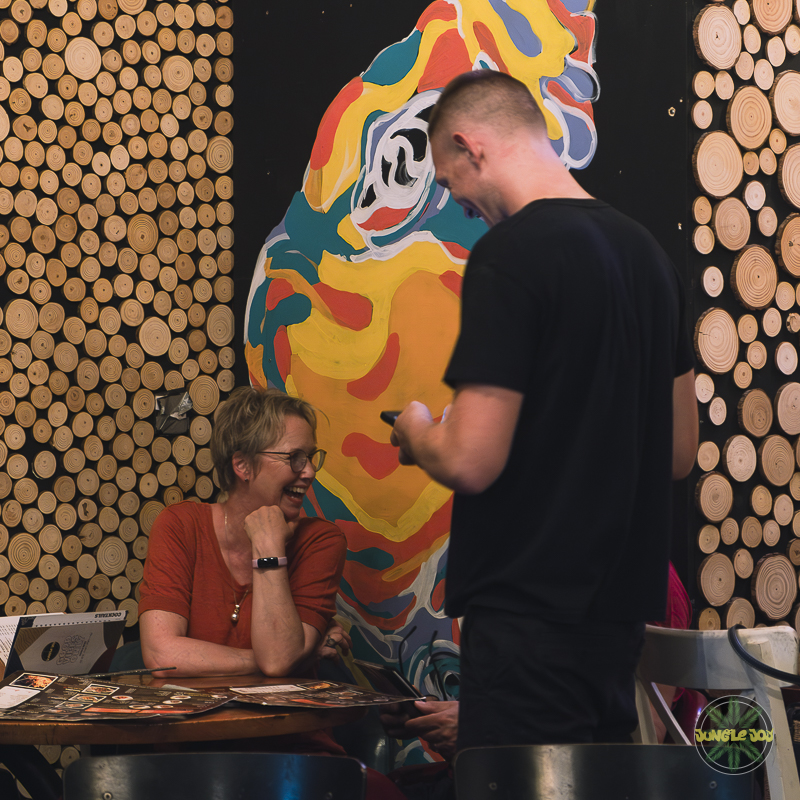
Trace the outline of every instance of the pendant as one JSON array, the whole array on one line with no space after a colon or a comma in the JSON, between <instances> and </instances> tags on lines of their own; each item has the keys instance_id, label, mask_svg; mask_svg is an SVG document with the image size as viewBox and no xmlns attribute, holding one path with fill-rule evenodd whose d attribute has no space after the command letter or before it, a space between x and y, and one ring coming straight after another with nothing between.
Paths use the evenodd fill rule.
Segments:
<instances>
[{"instance_id":1,"label":"pendant","mask_svg":"<svg viewBox=\"0 0 800 800\"><path fill-rule=\"evenodd\" d=\"M233 623L239 622L238 621L240 613L240 603L235 603L234 611L231 615L231 619Z\"/></svg>"}]
</instances>

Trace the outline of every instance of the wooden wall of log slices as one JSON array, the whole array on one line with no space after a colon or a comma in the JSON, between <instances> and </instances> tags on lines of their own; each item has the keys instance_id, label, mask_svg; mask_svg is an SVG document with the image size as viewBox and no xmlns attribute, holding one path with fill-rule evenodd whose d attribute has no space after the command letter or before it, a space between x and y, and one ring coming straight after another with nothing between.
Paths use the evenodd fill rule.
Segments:
<instances>
[{"instance_id":1,"label":"wooden wall of log slices","mask_svg":"<svg viewBox=\"0 0 800 800\"><path fill-rule=\"evenodd\" d=\"M169 503L211 499L215 491L208 448L213 412L233 387L232 253L234 220L232 168L232 10L223 0L217 6L158 3L148 0L29 0L5 1L0 40L0 312L0 613L127 608L129 625L136 624L138 588L150 530L158 513ZM189 432L174 440L154 430L155 397L163 391L190 388L196 403Z\"/></svg>"},{"instance_id":2,"label":"wooden wall of log slices","mask_svg":"<svg viewBox=\"0 0 800 800\"><path fill-rule=\"evenodd\" d=\"M713 2L697 11L692 31L697 59L692 80L692 174L701 194L691 197L691 253L695 316L694 342L701 369L694 383L698 402L705 405L703 433L694 475L696 508L693 566L698 569L697 589L706 605L697 622L702 629L713 629L741 622L749 626L783 620L800 624L800 603L796 602L800 556L800 380L797 376L800 327L800 17L800 6L792 0L735 0L730 3Z\"/></svg>"}]
</instances>

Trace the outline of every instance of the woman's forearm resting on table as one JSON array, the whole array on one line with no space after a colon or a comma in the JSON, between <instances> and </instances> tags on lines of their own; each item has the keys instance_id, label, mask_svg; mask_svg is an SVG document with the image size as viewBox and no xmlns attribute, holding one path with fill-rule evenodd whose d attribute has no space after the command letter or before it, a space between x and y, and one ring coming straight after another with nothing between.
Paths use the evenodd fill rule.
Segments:
<instances>
[{"instance_id":1,"label":"woman's forearm resting on table","mask_svg":"<svg viewBox=\"0 0 800 800\"><path fill-rule=\"evenodd\" d=\"M269 676L283 676L292 674L303 667L315 655L321 634L312 626L301 621L292 594L286 566L275 569L253 570L253 597L251 635L251 642L255 659L260 671ZM285 542L263 531L257 531L252 534L253 557L285 555Z\"/></svg>"},{"instance_id":2,"label":"woman's forearm resting on table","mask_svg":"<svg viewBox=\"0 0 800 800\"><path fill-rule=\"evenodd\" d=\"M170 612L156 610L144 612L140 618L142 653L145 666L150 669L158 667L174 667L178 669L162 675L193 676L251 674L258 671L258 666L252 650L236 648L191 638L186 635L188 624L185 618Z\"/></svg>"}]
</instances>

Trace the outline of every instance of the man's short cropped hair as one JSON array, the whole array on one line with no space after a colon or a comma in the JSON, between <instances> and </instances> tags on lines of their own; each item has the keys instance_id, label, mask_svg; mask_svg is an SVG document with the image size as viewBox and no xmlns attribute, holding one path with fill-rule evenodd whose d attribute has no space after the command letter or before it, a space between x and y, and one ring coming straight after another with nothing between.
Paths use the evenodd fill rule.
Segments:
<instances>
[{"instance_id":1,"label":"man's short cropped hair","mask_svg":"<svg viewBox=\"0 0 800 800\"><path fill-rule=\"evenodd\" d=\"M527 86L508 74L487 69L483 69L461 74L455 78L446 86L431 113L428 125L429 140L438 129L448 128L457 119L463 116L470 120L493 123L503 130L513 130L520 127L532 129L540 133L546 133L546 123L542 112Z\"/></svg>"},{"instance_id":2,"label":"man's short cropped hair","mask_svg":"<svg viewBox=\"0 0 800 800\"><path fill-rule=\"evenodd\" d=\"M235 485L235 475L232 462L235 454L239 453L253 466L258 453L275 445L285 430L284 421L287 416L296 416L306 421L315 435L317 422L314 408L307 402L299 398L292 397L276 389L266 389L258 387L239 387L233 391L228 399L219 406L215 415L210 443L211 457L221 489L227 492Z\"/></svg>"}]
</instances>

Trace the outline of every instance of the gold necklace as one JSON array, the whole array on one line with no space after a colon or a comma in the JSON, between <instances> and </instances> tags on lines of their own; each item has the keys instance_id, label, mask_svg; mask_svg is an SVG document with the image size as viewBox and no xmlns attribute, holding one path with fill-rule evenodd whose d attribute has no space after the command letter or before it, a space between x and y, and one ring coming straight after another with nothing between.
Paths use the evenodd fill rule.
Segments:
<instances>
[{"instance_id":1,"label":"gold necklace","mask_svg":"<svg viewBox=\"0 0 800 800\"><path fill-rule=\"evenodd\" d=\"M234 609L231 615L231 620L235 625L239 619L241 606L250 591L250 587L246 588L241 599L237 601L236 591L234 587L232 586L234 605ZM228 517L226 509L224 512L224 521L226 544L230 552L228 532Z\"/></svg>"}]
</instances>

